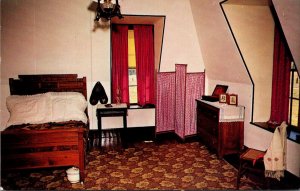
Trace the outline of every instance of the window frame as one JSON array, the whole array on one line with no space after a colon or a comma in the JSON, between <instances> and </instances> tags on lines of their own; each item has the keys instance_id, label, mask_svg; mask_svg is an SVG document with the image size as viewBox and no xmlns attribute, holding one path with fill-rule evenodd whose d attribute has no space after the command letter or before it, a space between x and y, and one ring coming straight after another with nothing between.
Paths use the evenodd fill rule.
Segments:
<instances>
[{"instance_id":1,"label":"window frame","mask_svg":"<svg viewBox=\"0 0 300 191\"><path fill-rule=\"evenodd\" d=\"M155 23L143 24L135 24L117 23L111 23L111 31L113 25L127 25L128 27L128 31L131 30L135 31L134 30L134 26L139 25L147 25L152 27L153 39L153 47L155 52ZM129 95L129 102L128 107L132 106L134 108L144 108L144 107L139 105L138 102L138 97L137 99L137 103L130 103L130 93ZM156 84L156 76L159 69L158 69L160 64L157 66L156 62L154 60L154 84ZM128 64L128 79L129 77L129 72L130 68L129 65L129 61ZM112 63L111 65L111 80L112 78ZM128 80L128 92L130 86ZM113 100L112 96L113 96L111 92L111 100ZM154 90L156 93L156 86L153 87L155 88ZM151 108L152 106L144 106L148 108L149 107ZM112 43L111 45L111 53L112 51ZM129 51L128 53L128 60L129 58ZM138 67L135 67L135 71L137 68ZM136 86L138 89L138 84ZM137 92L137 97L138 95L138 90ZM165 19L165 17L162 18ZM159 17L161 16L156 16ZM154 56L154 59L155 60L155 58ZM154 54L155 57L155 55L155 53ZM111 86L112 87L112 83ZM111 89L112 92L112 88ZM162 35L163 37L163 34Z\"/></svg>"},{"instance_id":2,"label":"window frame","mask_svg":"<svg viewBox=\"0 0 300 191\"><path fill-rule=\"evenodd\" d=\"M298 98L293 95L294 94L293 89L294 91L294 83L295 73L298 74L298 79L299 81L299 73L294 62L292 60L291 64L291 68L290 73L291 71L290 82L290 91L289 100L290 104L289 113L289 120L290 124L289 125L294 129L296 129L300 131L299 124L300 126L299 121L297 121L298 125L297 126L293 125L292 124L292 118L293 104L293 100L298 100L300 102L300 97L298 93ZM298 81L298 85L300 89L300 82ZM298 116L299 114L299 107L298 109ZM300 105L300 104L299 104L298 108Z\"/></svg>"},{"instance_id":3,"label":"window frame","mask_svg":"<svg viewBox=\"0 0 300 191\"><path fill-rule=\"evenodd\" d=\"M137 90L138 86L138 84L134 85L131 85L130 83L130 79L129 81L128 85L129 91L129 101L130 105L138 105L137 98L138 94ZM136 59L135 62L135 67L130 67L130 55L131 57L129 49L129 42L128 44L128 78L131 79L129 78L130 76L130 70L133 70L134 69L136 74ZM130 87L132 87L135 86L136 88L136 102L131 102L132 96L130 94ZM128 25L128 43L129 41L129 31L133 31L133 42L135 42L134 39L134 32L133 25ZM134 49L134 55L136 58L136 54ZM135 73L135 77L137 78L137 76ZM134 48L135 50L135 46L134 44Z\"/></svg>"}]
</instances>

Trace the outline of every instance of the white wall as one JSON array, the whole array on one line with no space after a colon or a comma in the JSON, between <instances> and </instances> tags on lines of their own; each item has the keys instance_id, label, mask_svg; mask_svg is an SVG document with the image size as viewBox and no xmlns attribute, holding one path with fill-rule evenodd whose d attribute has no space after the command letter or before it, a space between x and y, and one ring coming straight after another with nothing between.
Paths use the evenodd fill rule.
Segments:
<instances>
[{"instance_id":1,"label":"white wall","mask_svg":"<svg viewBox=\"0 0 300 191\"><path fill-rule=\"evenodd\" d=\"M193 16L195 24L199 42L201 49L207 76L210 79L228 81L238 83L251 84L249 77L241 59L237 48L234 43L234 40L231 34L230 29L228 26L220 5L221 0L190 0L192 9Z\"/></svg>"},{"instance_id":2,"label":"white wall","mask_svg":"<svg viewBox=\"0 0 300 191\"><path fill-rule=\"evenodd\" d=\"M253 122L264 122L269 120L271 107L272 82L273 62L274 32L274 21L271 14L269 6L261 6L253 5L249 6L232 4L223 4L224 10L239 47L254 83L254 103Z\"/></svg>"},{"instance_id":3,"label":"white wall","mask_svg":"<svg viewBox=\"0 0 300 191\"><path fill-rule=\"evenodd\" d=\"M1 16L2 22L1 28L2 46L1 55L2 59L1 68L1 129L3 129L9 116L5 103L5 98L9 95L8 78L15 77L19 74L72 73L76 73L80 76L86 76L89 84L91 79L91 19L91 14L85 9L87 2L81 0L65 1L46 1L24 0L7 0L1 2ZM75 10L76 14L69 14L74 12Z\"/></svg>"},{"instance_id":4,"label":"white wall","mask_svg":"<svg viewBox=\"0 0 300 191\"><path fill-rule=\"evenodd\" d=\"M175 71L175 63L188 64L187 72L196 72L203 71L204 67L199 43L197 43L197 35L192 14L190 5L189 0L129 0L125 0L121 2L122 13L126 14L147 15L166 15L165 28L164 32L163 47L160 70L161 72L170 71Z\"/></svg>"},{"instance_id":5,"label":"white wall","mask_svg":"<svg viewBox=\"0 0 300 191\"><path fill-rule=\"evenodd\" d=\"M2 42L1 89L1 129L3 129L9 116L5 103L5 99L9 95L8 78L15 77L19 74L68 73L76 73L80 76L87 76L87 82L88 98L95 82L100 81L103 85L109 98L111 89L110 76L110 29L98 29L93 32L93 22L95 14L87 9L92 0L54 0L50 1L24 0L2 0L2 29L1 33L2 37ZM199 43L197 43L197 36L191 12L191 8L188 0L128 0L120 2L122 14L153 15L164 15L166 16L161 63L160 67L161 71L175 71L175 63L181 63L188 64L188 72L202 72L204 69ZM146 118L152 122L137 121L131 124L133 126L146 126L150 124L155 124L155 118L152 112L143 111L135 114L137 118ZM91 129L97 129L95 106L90 105L88 110L90 119ZM110 128L119 126L118 120L114 119L107 119L103 126Z\"/></svg>"}]
</instances>

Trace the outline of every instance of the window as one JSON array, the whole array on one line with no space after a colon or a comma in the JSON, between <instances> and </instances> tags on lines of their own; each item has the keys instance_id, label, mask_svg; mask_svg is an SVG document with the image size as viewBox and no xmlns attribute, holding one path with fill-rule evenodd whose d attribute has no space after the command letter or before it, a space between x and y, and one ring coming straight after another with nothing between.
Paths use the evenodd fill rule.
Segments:
<instances>
[{"instance_id":1,"label":"window","mask_svg":"<svg viewBox=\"0 0 300 191\"><path fill-rule=\"evenodd\" d=\"M112 99L112 103L120 102L130 104L137 104L142 107L156 104L155 103L155 74L154 51L154 34L153 25L112 25Z\"/></svg>"},{"instance_id":2,"label":"window","mask_svg":"<svg viewBox=\"0 0 300 191\"><path fill-rule=\"evenodd\" d=\"M134 34L134 30L129 29L128 32L128 66L129 84L129 100L131 104L136 104L137 102L137 85L136 66L136 60L135 47Z\"/></svg>"},{"instance_id":3,"label":"window","mask_svg":"<svg viewBox=\"0 0 300 191\"><path fill-rule=\"evenodd\" d=\"M290 106L289 111L289 116L290 124L299 128L299 85L299 76L296 69L295 65L292 61L291 65L290 78L290 89L289 106Z\"/></svg>"}]
</instances>

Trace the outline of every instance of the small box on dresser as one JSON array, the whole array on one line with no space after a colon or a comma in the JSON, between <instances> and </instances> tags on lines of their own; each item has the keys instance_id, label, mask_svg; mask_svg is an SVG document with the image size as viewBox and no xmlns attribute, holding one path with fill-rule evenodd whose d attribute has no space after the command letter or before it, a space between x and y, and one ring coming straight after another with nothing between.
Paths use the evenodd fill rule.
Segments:
<instances>
[{"instance_id":1,"label":"small box on dresser","mask_svg":"<svg viewBox=\"0 0 300 191\"><path fill-rule=\"evenodd\" d=\"M217 102L212 102L201 100L196 100L197 104L197 134L202 142L211 150L215 151L220 159L224 156L224 155L238 153L243 149L244 143L244 106L235 106Z\"/></svg>"}]
</instances>

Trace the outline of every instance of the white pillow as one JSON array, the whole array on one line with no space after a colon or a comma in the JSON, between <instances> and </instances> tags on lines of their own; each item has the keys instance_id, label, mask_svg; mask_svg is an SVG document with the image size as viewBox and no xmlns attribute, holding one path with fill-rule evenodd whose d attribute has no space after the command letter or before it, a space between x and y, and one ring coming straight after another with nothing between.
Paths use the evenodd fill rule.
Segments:
<instances>
[{"instance_id":1,"label":"white pillow","mask_svg":"<svg viewBox=\"0 0 300 191\"><path fill-rule=\"evenodd\" d=\"M45 94L38 94L34 95L30 95L26 96L14 95L7 97L6 102L8 110L10 113L10 117L7 123L7 126L14 125L25 124L29 123L36 124L43 123L47 120L48 116L47 111L47 107L50 103Z\"/></svg>"},{"instance_id":2,"label":"white pillow","mask_svg":"<svg viewBox=\"0 0 300 191\"><path fill-rule=\"evenodd\" d=\"M85 123L87 123L87 118L85 114L85 110L87 106L87 102L82 94L77 92L51 92L47 93L49 94L51 102L51 122L60 122L72 120L81 121Z\"/></svg>"},{"instance_id":3,"label":"white pillow","mask_svg":"<svg viewBox=\"0 0 300 191\"><path fill-rule=\"evenodd\" d=\"M87 117L85 113L85 110L87 106L87 102L82 94L77 92L47 92L49 93L24 96L14 95L8 97L6 101L8 109L10 113L10 117L7 123L7 127L11 125L17 125L30 123L31 124L38 124L52 122L62 122L72 120L81 121L87 124Z\"/></svg>"}]
</instances>

